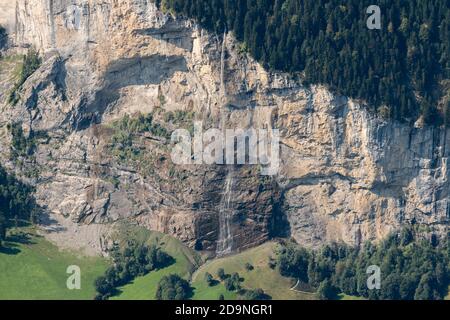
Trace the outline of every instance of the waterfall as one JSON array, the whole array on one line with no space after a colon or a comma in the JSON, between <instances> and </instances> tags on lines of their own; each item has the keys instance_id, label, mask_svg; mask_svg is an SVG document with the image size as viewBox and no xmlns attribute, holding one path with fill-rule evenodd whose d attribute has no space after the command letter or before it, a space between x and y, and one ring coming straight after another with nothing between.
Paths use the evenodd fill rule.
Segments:
<instances>
[{"instance_id":1,"label":"waterfall","mask_svg":"<svg viewBox=\"0 0 450 320\"><path fill-rule=\"evenodd\" d=\"M219 234L216 249L216 256L222 256L232 253L233 239L231 232L231 224L234 211L233 210L233 204L232 200L234 179L233 166L230 166L227 174L219 207ZM226 128L227 111L225 107L226 101L225 72L225 62L226 40L227 35L226 30L224 32L221 51L220 89L222 97L223 106L221 110L222 118L221 116L222 128Z\"/></svg>"},{"instance_id":2,"label":"waterfall","mask_svg":"<svg viewBox=\"0 0 450 320\"><path fill-rule=\"evenodd\" d=\"M224 81L225 62L225 55L226 41L226 37L227 35L225 30L224 32L222 44L221 53L221 70L220 77L221 85L220 89L223 96L225 97L226 95L226 91Z\"/></svg>"},{"instance_id":3,"label":"waterfall","mask_svg":"<svg viewBox=\"0 0 450 320\"><path fill-rule=\"evenodd\" d=\"M230 168L227 175L219 208L219 236L217 244L216 251L217 256L222 256L231 253L232 250L233 240L231 232L231 222L233 214L233 205L232 201L233 187L234 178L233 177L233 170Z\"/></svg>"}]
</instances>

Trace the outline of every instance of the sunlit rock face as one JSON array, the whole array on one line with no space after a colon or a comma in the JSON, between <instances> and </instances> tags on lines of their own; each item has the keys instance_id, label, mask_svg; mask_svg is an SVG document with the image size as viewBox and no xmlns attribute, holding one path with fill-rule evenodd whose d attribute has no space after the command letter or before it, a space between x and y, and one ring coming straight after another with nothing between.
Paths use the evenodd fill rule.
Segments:
<instances>
[{"instance_id":1,"label":"sunlit rock face","mask_svg":"<svg viewBox=\"0 0 450 320\"><path fill-rule=\"evenodd\" d=\"M377 118L352 100L334 95L322 87L306 87L298 80L285 74L268 72L240 50L232 35L215 35L202 30L193 22L160 12L151 1L82 1L18 0L15 44L35 46L45 58L43 65L22 87L20 103L13 107L7 104L5 95L1 96L1 154L8 167L22 175L31 168L38 168L38 174L29 180L37 186L37 197L46 214L81 225L107 225L127 220L173 235L195 248L216 252L223 224L228 222L231 251L241 250L263 242L273 236L291 236L302 244L313 246L332 241L342 241L352 244L381 239L390 232L406 224L419 224L427 234L446 235L449 215L448 200L449 191L447 166L449 139L446 131L438 128L415 128ZM202 121L205 128L272 128L281 130L280 170L275 177L262 177L258 166L196 165L175 166L170 159L170 146L166 139L147 133L137 133L132 142L141 152L135 162L117 158L111 138L115 134L114 121L128 115L153 112L163 119L166 112L180 110L194 114L193 120ZM26 132L45 132L48 138L39 140L34 159L20 168L9 159L9 136L5 125L12 121L21 122ZM227 219L220 219L225 197L230 197ZM229 171L233 169L232 196L228 193ZM165 123L169 130L190 124ZM90 244L105 240L95 232L95 239L88 239Z\"/></svg>"},{"instance_id":2,"label":"sunlit rock face","mask_svg":"<svg viewBox=\"0 0 450 320\"><path fill-rule=\"evenodd\" d=\"M14 32L15 20L15 13L16 5L15 1L7 0L1 0L0 3L0 25L1 25L9 32L7 33L12 33Z\"/></svg>"}]
</instances>

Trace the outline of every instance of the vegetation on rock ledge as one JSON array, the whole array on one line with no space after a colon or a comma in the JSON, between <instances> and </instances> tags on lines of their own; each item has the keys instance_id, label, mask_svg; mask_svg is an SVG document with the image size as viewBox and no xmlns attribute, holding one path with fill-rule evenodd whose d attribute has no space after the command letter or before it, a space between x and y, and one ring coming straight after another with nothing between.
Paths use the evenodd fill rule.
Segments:
<instances>
[{"instance_id":1,"label":"vegetation on rock ledge","mask_svg":"<svg viewBox=\"0 0 450 320\"><path fill-rule=\"evenodd\" d=\"M9 94L8 101L10 104L15 105L19 102L20 97L18 92L27 79L41 66L42 60L39 55L39 54L36 50L32 48L28 52L23 58L23 64L20 71L18 80Z\"/></svg>"}]
</instances>

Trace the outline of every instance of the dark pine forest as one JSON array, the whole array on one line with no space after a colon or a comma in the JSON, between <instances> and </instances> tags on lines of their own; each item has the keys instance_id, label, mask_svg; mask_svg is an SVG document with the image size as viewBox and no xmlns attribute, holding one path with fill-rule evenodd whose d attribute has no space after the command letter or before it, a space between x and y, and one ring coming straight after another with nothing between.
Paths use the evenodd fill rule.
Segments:
<instances>
[{"instance_id":1,"label":"dark pine forest","mask_svg":"<svg viewBox=\"0 0 450 320\"><path fill-rule=\"evenodd\" d=\"M450 0L444 0L278 0L155 0L164 9L194 19L207 29L221 34L225 31L231 31L242 44L242 48L269 69L293 73L302 72L306 83L326 85L336 92L366 102L376 112L387 118L410 122L422 116L427 125L450 125L450 91L448 81L450 69L449 59L450 51ZM381 30L369 30L366 23L369 16L366 9L371 5L378 5L381 9Z\"/></svg>"}]
</instances>

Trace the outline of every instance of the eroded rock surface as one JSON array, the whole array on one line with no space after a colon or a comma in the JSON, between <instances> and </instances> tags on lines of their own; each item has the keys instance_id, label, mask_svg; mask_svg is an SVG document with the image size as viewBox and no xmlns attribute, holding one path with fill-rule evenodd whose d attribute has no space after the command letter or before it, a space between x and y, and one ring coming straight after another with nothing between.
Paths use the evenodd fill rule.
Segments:
<instances>
[{"instance_id":1,"label":"eroded rock surface","mask_svg":"<svg viewBox=\"0 0 450 320\"><path fill-rule=\"evenodd\" d=\"M278 175L270 179L260 176L258 166L245 166L234 169L231 232L233 250L240 250L263 242L273 235L288 234L304 245L316 246L327 241L341 240L353 244L380 239L393 230L410 223L421 224L429 234L446 235L450 212L448 201L449 191L447 165L450 143L447 130L436 128L415 128L397 123L384 121L370 114L356 102L334 95L322 87L306 87L288 75L268 72L240 50L232 35L214 35L203 30L191 21L160 12L151 1L109 1L86 0L58 1L18 0L15 44L36 46L46 59L41 68L29 78L20 91L21 101L12 107L2 94L0 119L2 163L36 185L38 202L46 212L82 225L107 225L125 219L134 221L149 228L170 234L199 249L215 251L220 231L220 206L230 168L226 166L175 166L170 159L167 137L149 132L132 134L132 143L138 155L133 159L124 159L111 138L118 133L117 121L128 115L133 118L139 114L153 113L156 122L170 131L183 126L187 128L194 120L203 121L205 127L228 128L279 128L281 133L281 167ZM10 138L6 124L19 121L26 132L40 132L36 153L19 164L9 158ZM165 114L178 109L194 117L177 122L166 119Z\"/></svg>"}]
</instances>

